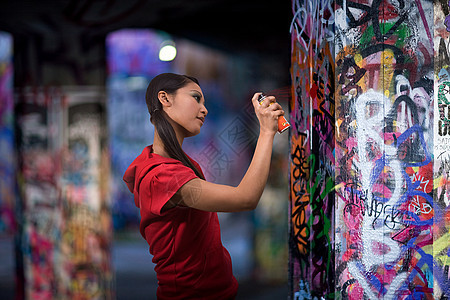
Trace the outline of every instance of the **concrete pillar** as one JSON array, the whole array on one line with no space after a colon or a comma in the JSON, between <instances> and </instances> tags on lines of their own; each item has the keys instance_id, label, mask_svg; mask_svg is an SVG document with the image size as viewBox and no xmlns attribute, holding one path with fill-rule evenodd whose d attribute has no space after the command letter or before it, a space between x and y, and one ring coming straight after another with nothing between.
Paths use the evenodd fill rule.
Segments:
<instances>
[{"instance_id":1,"label":"concrete pillar","mask_svg":"<svg viewBox=\"0 0 450 300\"><path fill-rule=\"evenodd\" d=\"M448 49L450 28L448 3L443 1L393 1L389 0L369 1L298 1L292 0L293 19L291 25L292 47L292 97L290 105L291 136L290 171L290 296L295 299L332 298L373 299L443 299L449 296L450 234L450 207L448 186L450 149L449 128L450 80L448 70L450 63Z\"/></svg>"}]
</instances>

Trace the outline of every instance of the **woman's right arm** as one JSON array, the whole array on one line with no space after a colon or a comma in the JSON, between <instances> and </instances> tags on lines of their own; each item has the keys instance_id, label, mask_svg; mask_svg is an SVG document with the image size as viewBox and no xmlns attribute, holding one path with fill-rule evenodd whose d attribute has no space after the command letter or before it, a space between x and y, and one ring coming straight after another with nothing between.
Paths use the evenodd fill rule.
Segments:
<instances>
[{"instance_id":1,"label":"woman's right arm","mask_svg":"<svg viewBox=\"0 0 450 300\"><path fill-rule=\"evenodd\" d=\"M174 205L182 205L206 211L227 212L250 210L256 208L267 181L270 166L274 136L277 130L277 118L285 113L279 104L275 102L275 97L271 96L267 97L260 106L258 99L260 93L256 93L252 99L253 105L260 124L260 131L257 143L253 157L249 167L239 185L236 187L208 182L197 178L188 182L180 188L170 202Z\"/></svg>"}]
</instances>

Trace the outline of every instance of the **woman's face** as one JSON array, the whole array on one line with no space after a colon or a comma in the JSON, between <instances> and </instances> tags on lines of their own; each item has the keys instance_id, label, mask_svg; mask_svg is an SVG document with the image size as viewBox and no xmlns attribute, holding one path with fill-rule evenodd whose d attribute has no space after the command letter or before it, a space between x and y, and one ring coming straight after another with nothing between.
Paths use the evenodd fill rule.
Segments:
<instances>
[{"instance_id":1,"label":"woman's face","mask_svg":"<svg viewBox=\"0 0 450 300\"><path fill-rule=\"evenodd\" d=\"M205 106L205 101L200 86L193 82L191 82L182 88L178 89L176 93L168 96L171 105L164 108L165 111L172 121L172 125L178 136L183 137L187 137L196 135L200 133L200 129L204 122L208 111Z\"/></svg>"}]
</instances>

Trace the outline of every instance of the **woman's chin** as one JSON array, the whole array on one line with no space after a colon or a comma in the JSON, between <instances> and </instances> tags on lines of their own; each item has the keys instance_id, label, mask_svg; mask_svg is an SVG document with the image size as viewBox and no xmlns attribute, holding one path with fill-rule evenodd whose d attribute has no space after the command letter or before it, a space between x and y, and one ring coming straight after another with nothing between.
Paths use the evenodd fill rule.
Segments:
<instances>
[{"instance_id":1,"label":"woman's chin","mask_svg":"<svg viewBox=\"0 0 450 300\"><path fill-rule=\"evenodd\" d=\"M200 130L199 130L195 132L193 132L191 136L195 136L199 134L200 132Z\"/></svg>"},{"instance_id":2,"label":"woman's chin","mask_svg":"<svg viewBox=\"0 0 450 300\"><path fill-rule=\"evenodd\" d=\"M198 135L200 133L200 129L197 130L189 131L186 132L186 137L190 137Z\"/></svg>"}]
</instances>

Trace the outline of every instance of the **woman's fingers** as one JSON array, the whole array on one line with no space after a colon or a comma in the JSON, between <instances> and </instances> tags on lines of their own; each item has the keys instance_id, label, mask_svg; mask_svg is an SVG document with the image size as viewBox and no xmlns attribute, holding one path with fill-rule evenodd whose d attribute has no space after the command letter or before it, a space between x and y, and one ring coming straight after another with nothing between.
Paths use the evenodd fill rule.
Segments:
<instances>
[{"instance_id":1,"label":"woman's fingers","mask_svg":"<svg viewBox=\"0 0 450 300\"><path fill-rule=\"evenodd\" d=\"M276 98L273 96L266 96L262 102L259 103L264 107L268 107L273 105L272 104L276 103Z\"/></svg>"},{"instance_id":2,"label":"woman's fingers","mask_svg":"<svg viewBox=\"0 0 450 300\"><path fill-rule=\"evenodd\" d=\"M282 109L281 105L276 102L276 98L273 96L266 96L263 100L259 100L259 96L263 93L255 93L252 99L253 102L255 106L255 109L261 112L262 112L262 109L268 109L268 111L272 111L277 112L277 115L283 115L284 113L283 109ZM278 113L281 109L282 113Z\"/></svg>"},{"instance_id":3,"label":"woman's fingers","mask_svg":"<svg viewBox=\"0 0 450 300\"><path fill-rule=\"evenodd\" d=\"M258 106L256 105L260 105L259 98L261 94L262 96L262 94L260 91L259 93L255 93L252 98L253 106L254 104L255 110Z\"/></svg>"},{"instance_id":4,"label":"woman's fingers","mask_svg":"<svg viewBox=\"0 0 450 300\"><path fill-rule=\"evenodd\" d=\"M259 93L255 93L252 99L252 101L255 106L255 109L257 106L255 105L259 105L261 107L267 107L276 102L276 98L273 96L264 96L263 100L260 100L260 96L263 94L260 92Z\"/></svg>"},{"instance_id":5,"label":"woman's fingers","mask_svg":"<svg viewBox=\"0 0 450 300\"><path fill-rule=\"evenodd\" d=\"M276 102L273 102L269 104L268 109L273 111L282 110L282 109L281 105Z\"/></svg>"},{"instance_id":6,"label":"woman's fingers","mask_svg":"<svg viewBox=\"0 0 450 300\"><path fill-rule=\"evenodd\" d=\"M284 114L284 112L280 104L276 103L276 98L273 96L266 96L261 101L260 96L263 93L255 93L252 99L254 106L256 115L257 115L260 125L261 130L268 130L275 133L277 130L278 124L277 119Z\"/></svg>"}]
</instances>

